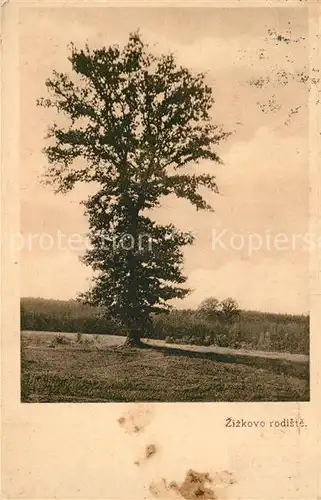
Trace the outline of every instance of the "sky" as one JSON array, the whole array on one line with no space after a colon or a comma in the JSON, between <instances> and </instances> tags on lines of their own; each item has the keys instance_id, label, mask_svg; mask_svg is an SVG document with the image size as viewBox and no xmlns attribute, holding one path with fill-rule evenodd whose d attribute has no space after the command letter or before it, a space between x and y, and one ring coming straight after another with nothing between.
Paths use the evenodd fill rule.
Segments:
<instances>
[{"instance_id":1,"label":"sky","mask_svg":"<svg viewBox=\"0 0 321 500\"><path fill-rule=\"evenodd\" d=\"M78 260L82 250L56 245L58 233L66 235L85 234L88 228L80 201L89 194L89 186L79 185L68 195L54 195L51 187L41 185L40 178L46 167L46 159L42 152L47 126L58 120L53 111L36 107L36 99L46 96L45 79L51 75L53 69L70 72L67 45L72 41L80 48L87 42L92 48L116 43L125 44L129 33L139 28L144 39L155 53L173 52L178 62L195 72L206 71L206 82L212 86L215 102L212 112L213 121L232 134L216 149L224 165L206 162L190 166L190 172L202 171L215 174L221 194L204 194L214 208L214 213L195 210L188 202L170 197L165 198L153 215L160 223L172 222L182 230L192 230L195 235L195 244L185 251L184 269L193 292L184 300L174 303L179 307L197 307L204 298L211 296L219 298L234 297L244 309L293 313L308 313L309 252L303 242L308 230L309 200L308 129L308 85L300 82L298 75L306 70L308 55L308 34L307 11L302 8L127 8L21 8L19 27L20 57L20 135L21 201L22 263L21 296L69 299L88 288L91 271Z\"/></svg>"}]
</instances>

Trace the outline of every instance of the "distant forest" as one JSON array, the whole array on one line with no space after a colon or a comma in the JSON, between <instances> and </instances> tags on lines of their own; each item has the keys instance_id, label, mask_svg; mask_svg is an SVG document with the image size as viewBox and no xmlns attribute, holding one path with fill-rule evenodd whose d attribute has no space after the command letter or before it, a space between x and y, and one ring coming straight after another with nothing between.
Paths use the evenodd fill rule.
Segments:
<instances>
[{"instance_id":1,"label":"distant forest","mask_svg":"<svg viewBox=\"0 0 321 500\"><path fill-rule=\"evenodd\" d=\"M166 314L162 313L153 318L153 327L147 337L165 340L170 343L176 343L202 345L216 345L224 347L259 349L271 351L282 351L309 354L309 317L302 315L276 314L242 310L232 324L219 319L203 317L199 310L185 309L175 309ZM36 331L88 333L106 335L110 334L115 335L125 336L126 332L123 328L110 318L106 317L100 309L85 305L73 300L67 301L36 298L21 298L21 329Z\"/></svg>"}]
</instances>

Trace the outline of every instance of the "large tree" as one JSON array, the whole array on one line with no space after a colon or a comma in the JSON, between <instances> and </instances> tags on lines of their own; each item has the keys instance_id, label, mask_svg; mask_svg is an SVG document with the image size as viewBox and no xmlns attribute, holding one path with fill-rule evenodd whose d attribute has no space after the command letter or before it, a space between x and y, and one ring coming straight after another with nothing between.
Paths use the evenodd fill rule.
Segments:
<instances>
[{"instance_id":1,"label":"large tree","mask_svg":"<svg viewBox=\"0 0 321 500\"><path fill-rule=\"evenodd\" d=\"M172 194L188 200L198 209L213 210L198 190L203 186L217 194L218 189L214 175L195 173L185 168L202 160L221 161L214 148L227 134L211 122L210 111L213 103L212 90L205 82L205 74L193 74L186 68L177 65L172 54L154 56L143 42L140 33L130 33L128 44L122 49L117 45L93 50L87 46L79 51L72 43L70 49L71 75L54 71L52 77L45 81L51 97L38 100L38 105L54 108L68 119L67 129L55 124L49 129L48 138L52 141L44 150L49 161L44 180L53 185L56 192L67 192L78 182L94 183L99 186L96 193L83 202L88 217L91 246L82 260L95 271L91 289L81 297L93 304L103 306L113 318L118 318L128 331L127 344L139 346L141 336L148 330L151 314L166 310L171 299L185 297L189 290L182 286L187 280L182 273L183 247L194 242L191 233L177 231L173 224L159 225L151 217L152 210L160 204L162 197Z\"/></svg>"}]
</instances>

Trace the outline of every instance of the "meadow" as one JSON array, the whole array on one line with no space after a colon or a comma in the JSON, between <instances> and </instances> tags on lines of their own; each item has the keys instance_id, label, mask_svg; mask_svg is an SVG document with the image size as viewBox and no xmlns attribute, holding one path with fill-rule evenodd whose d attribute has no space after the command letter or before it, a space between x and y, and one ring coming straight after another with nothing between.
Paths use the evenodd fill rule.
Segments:
<instances>
[{"instance_id":1,"label":"meadow","mask_svg":"<svg viewBox=\"0 0 321 500\"><path fill-rule=\"evenodd\" d=\"M21 401L27 403L88 402L201 402L309 401L309 363L236 355L225 355L206 352L190 351L169 346L149 345L142 349L118 347L121 337L47 332L21 332Z\"/></svg>"}]
</instances>

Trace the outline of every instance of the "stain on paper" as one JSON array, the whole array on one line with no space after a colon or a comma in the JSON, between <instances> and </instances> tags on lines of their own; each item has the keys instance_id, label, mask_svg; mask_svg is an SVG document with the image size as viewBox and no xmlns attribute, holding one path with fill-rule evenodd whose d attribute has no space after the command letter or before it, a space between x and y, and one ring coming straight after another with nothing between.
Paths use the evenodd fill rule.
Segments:
<instances>
[{"instance_id":1,"label":"stain on paper","mask_svg":"<svg viewBox=\"0 0 321 500\"><path fill-rule=\"evenodd\" d=\"M124 429L126 433L132 434L135 433L139 433L150 423L151 419L151 411L146 408L135 408L134 410L130 410L123 415L118 420L119 425Z\"/></svg>"},{"instance_id":2,"label":"stain on paper","mask_svg":"<svg viewBox=\"0 0 321 500\"><path fill-rule=\"evenodd\" d=\"M151 444L147 445L144 451L144 454L140 460L135 461L135 465L140 465L151 458L157 453L157 449L155 444Z\"/></svg>"},{"instance_id":3,"label":"stain on paper","mask_svg":"<svg viewBox=\"0 0 321 500\"><path fill-rule=\"evenodd\" d=\"M187 500L194 500L202 498L204 500L212 500L216 499L215 493L211 487L206 486L206 483L213 483L208 473L200 473L191 469L187 473L183 482L180 486L176 481L168 482L163 478L159 483L152 483L150 486L150 491L157 499L171 492L179 495Z\"/></svg>"},{"instance_id":4,"label":"stain on paper","mask_svg":"<svg viewBox=\"0 0 321 500\"><path fill-rule=\"evenodd\" d=\"M188 500L197 500L201 499L206 500L218 500L218 496L213 487L224 484L229 485L236 483L236 482L231 473L227 471L218 472L211 476L209 473L201 473L190 469L187 473L185 479L180 485L175 481L167 482L164 478L157 482L152 482L149 488L149 490L155 498L175 498L179 497Z\"/></svg>"}]
</instances>

